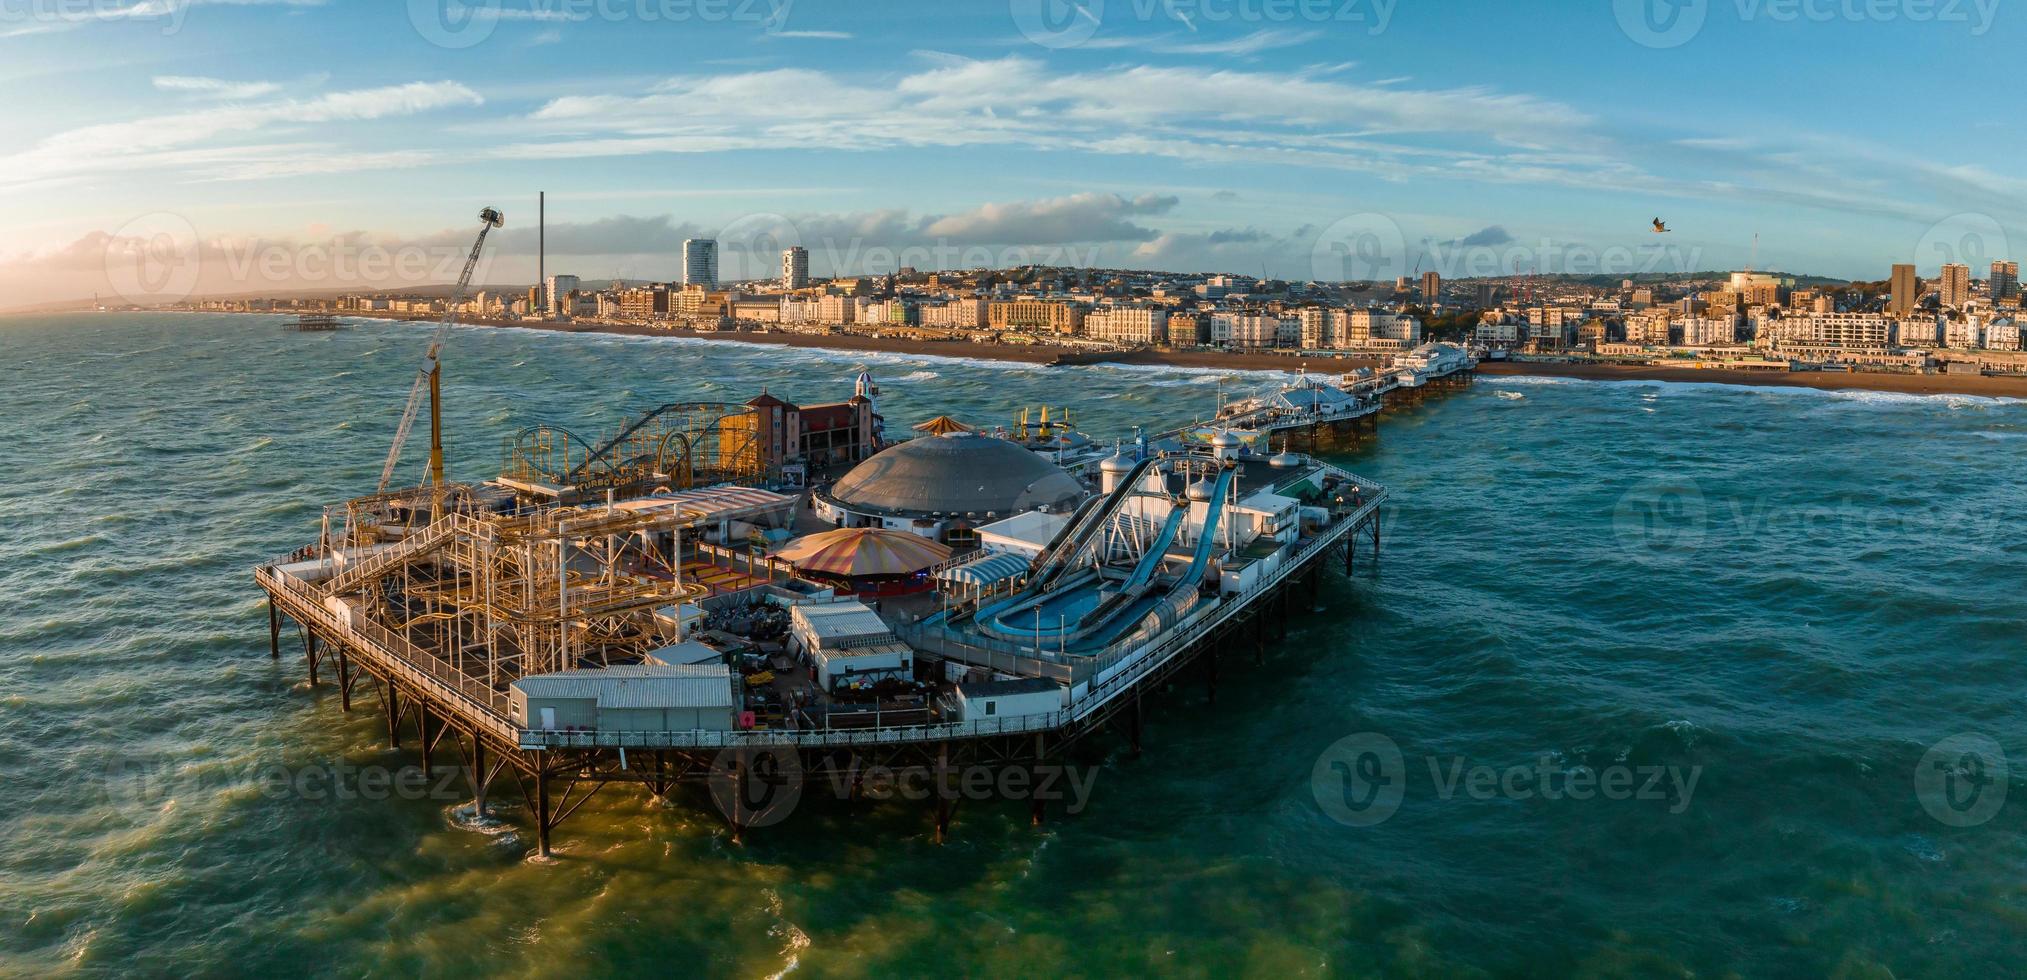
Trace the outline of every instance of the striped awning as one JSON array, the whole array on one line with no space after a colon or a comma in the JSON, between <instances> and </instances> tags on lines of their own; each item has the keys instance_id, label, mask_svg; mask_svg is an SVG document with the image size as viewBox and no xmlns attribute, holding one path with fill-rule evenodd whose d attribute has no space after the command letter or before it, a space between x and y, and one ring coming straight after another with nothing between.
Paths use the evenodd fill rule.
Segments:
<instances>
[{"instance_id":1,"label":"striped awning","mask_svg":"<svg viewBox=\"0 0 2027 980\"><path fill-rule=\"evenodd\" d=\"M940 582L949 585L983 589L1024 574L1030 568L1030 558L1020 554L1003 552L937 572L936 579Z\"/></svg>"},{"instance_id":2,"label":"striped awning","mask_svg":"<svg viewBox=\"0 0 2027 980\"><path fill-rule=\"evenodd\" d=\"M808 535L791 542L774 556L794 565L800 571L847 577L906 575L927 569L949 558L952 550L947 546L911 533L871 528L851 528Z\"/></svg>"},{"instance_id":3,"label":"striped awning","mask_svg":"<svg viewBox=\"0 0 2027 980\"><path fill-rule=\"evenodd\" d=\"M946 415L941 415L912 427L914 431L935 435L943 435L955 432L971 432L976 430Z\"/></svg>"}]
</instances>

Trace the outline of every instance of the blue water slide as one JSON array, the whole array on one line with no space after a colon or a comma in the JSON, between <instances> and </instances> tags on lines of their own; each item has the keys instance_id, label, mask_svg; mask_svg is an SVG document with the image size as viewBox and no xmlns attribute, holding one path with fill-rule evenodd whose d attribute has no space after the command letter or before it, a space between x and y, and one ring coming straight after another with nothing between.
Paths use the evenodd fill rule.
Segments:
<instances>
[{"instance_id":1,"label":"blue water slide","mask_svg":"<svg viewBox=\"0 0 2027 980\"><path fill-rule=\"evenodd\" d=\"M1154 543L1143 557L1124 586L1124 591L1130 594L1136 594L1149 583L1160 566L1163 558L1188 514L1187 506L1180 506L1173 509Z\"/></svg>"}]
</instances>

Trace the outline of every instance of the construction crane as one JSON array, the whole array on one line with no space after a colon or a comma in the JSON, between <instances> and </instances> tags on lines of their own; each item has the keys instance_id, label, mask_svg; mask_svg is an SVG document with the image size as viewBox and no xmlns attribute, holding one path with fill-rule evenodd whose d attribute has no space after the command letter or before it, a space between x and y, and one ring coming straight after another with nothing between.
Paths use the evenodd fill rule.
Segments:
<instances>
[{"instance_id":1,"label":"construction crane","mask_svg":"<svg viewBox=\"0 0 2027 980\"><path fill-rule=\"evenodd\" d=\"M490 206L479 213L481 228L464 265L444 314L428 348L424 363L413 384L377 487L377 492L386 493L419 410L423 393L427 390L430 407L431 443L428 478L433 486L444 483L440 402L440 353L466 294L489 231L503 226L503 214Z\"/></svg>"}]
</instances>

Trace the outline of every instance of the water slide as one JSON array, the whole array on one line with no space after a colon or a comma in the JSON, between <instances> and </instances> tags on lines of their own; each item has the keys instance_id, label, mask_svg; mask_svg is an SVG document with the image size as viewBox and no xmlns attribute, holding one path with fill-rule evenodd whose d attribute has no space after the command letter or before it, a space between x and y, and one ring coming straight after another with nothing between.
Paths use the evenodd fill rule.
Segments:
<instances>
[{"instance_id":1,"label":"water slide","mask_svg":"<svg viewBox=\"0 0 2027 980\"><path fill-rule=\"evenodd\" d=\"M980 611L975 620L986 632L1042 646L1103 645L1120 635L1159 616L1165 608L1191 605L1208 571L1211 556L1215 551L1223 511L1236 469L1222 469L1216 479L1203 531L1193 550L1191 562L1175 586L1161 595L1148 594L1166 553L1189 513L1187 506L1174 508L1156 540L1121 587L1112 592L1096 569L1083 569L1045 587L1035 583L1004 602ZM1124 500L1108 498L1105 517L1091 525L1094 530L1108 525ZM1071 556L1081 551L1081 546L1067 551Z\"/></svg>"},{"instance_id":2,"label":"water slide","mask_svg":"<svg viewBox=\"0 0 2027 980\"><path fill-rule=\"evenodd\" d=\"M1030 580L1032 585L1046 588L1090 542L1093 537L1108 525L1125 501L1134 493L1156 461L1151 458L1141 461L1110 493L1088 502L1060 539L1042 556Z\"/></svg>"}]
</instances>

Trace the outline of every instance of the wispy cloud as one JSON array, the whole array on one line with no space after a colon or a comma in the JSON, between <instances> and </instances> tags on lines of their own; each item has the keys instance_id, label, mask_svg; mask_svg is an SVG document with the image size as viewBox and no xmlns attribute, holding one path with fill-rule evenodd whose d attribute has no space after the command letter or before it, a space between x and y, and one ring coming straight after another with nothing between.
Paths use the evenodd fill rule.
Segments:
<instances>
[{"instance_id":1,"label":"wispy cloud","mask_svg":"<svg viewBox=\"0 0 2027 980\"><path fill-rule=\"evenodd\" d=\"M479 106L484 100L472 90L456 82L416 82L403 85L335 92L307 100L294 99L220 106L76 128L47 137L22 152L0 158L0 188L52 181L74 182L105 174L140 170L197 171L200 176L221 165L244 168L243 172L261 175L260 163L281 163L272 146L256 144L235 145L229 141L271 128L305 124L373 121L451 107ZM414 161L414 155L376 158L369 154L348 157L359 163ZM317 172L330 172L331 163L325 161Z\"/></svg>"},{"instance_id":2,"label":"wispy cloud","mask_svg":"<svg viewBox=\"0 0 2027 980\"><path fill-rule=\"evenodd\" d=\"M214 78L195 76L156 76L151 80L154 87L161 90L221 99L249 99L274 94L280 91L281 85L267 81L237 82Z\"/></svg>"}]
</instances>

